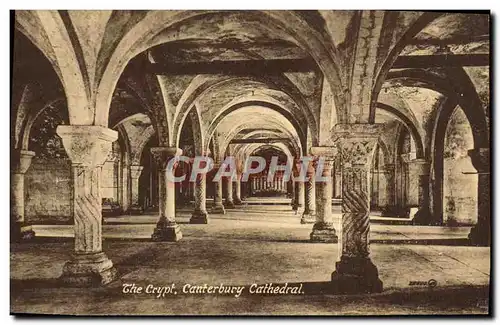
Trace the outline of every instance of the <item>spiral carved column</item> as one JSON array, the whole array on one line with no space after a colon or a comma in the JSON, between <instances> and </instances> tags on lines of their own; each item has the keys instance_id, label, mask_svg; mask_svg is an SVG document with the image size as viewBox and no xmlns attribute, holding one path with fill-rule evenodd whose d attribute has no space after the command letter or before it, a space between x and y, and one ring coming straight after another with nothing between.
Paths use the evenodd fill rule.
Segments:
<instances>
[{"instance_id":1,"label":"spiral carved column","mask_svg":"<svg viewBox=\"0 0 500 325\"><path fill-rule=\"evenodd\" d=\"M35 153L31 151L21 150L12 154L11 177L11 191L10 195L11 209L11 241L18 241L31 239L35 237L35 233L32 229L31 225L27 225L25 222L25 207L24 203L25 197L25 189L24 185L25 175L31 164L32 159L35 155Z\"/></svg>"},{"instance_id":2,"label":"spiral carved column","mask_svg":"<svg viewBox=\"0 0 500 325\"><path fill-rule=\"evenodd\" d=\"M197 174L197 178L195 184L194 192L195 204L195 208L193 213L190 219L190 224L208 224L208 213L206 207L206 173Z\"/></svg>"},{"instance_id":3,"label":"spiral carved column","mask_svg":"<svg viewBox=\"0 0 500 325\"><path fill-rule=\"evenodd\" d=\"M336 152L335 148L329 147L313 147L311 151L316 156L322 157L322 159L316 161L316 171L321 177L316 179L316 217L314 226L310 235L311 242L338 243L338 237L334 226L332 212L332 197L333 187L332 178L333 160Z\"/></svg>"},{"instance_id":4,"label":"spiral carved column","mask_svg":"<svg viewBox=\"0 0 500 325\"><path fill-rule=\"evenodd\" d=\"M116 278L117 273L111 261L102 250L102 224L101 201L101 186L100 182L102 168L113 141L117 140L117 132L100 126L82 126L62 125L57 128L57 133L62 139L64 147L72 163L73 200L72 209L74 219L75 243L75 250L71 259L64 265L61 280L66 283L78 286L91 286L107 284Z\"/></svg>"},{"instance_id":5,"label":"spiral carved column","mask_svg":"<svg viewBox=\"0 0 500 325\"><path fill-rule=\"evenodd\" d=\"M301 224L313 223L315 222L316 208L316 187L315 174L315 170L311 163L307 171L306 176L306 180L304 184L305 195L304 206L304 211L301 218Z\"/></svg>"},{"instance_id":6,"label":"spiral carved column","mask_svg":"<svg viewBox=\"0 0 500 325\"><path fill-rule=\"evenodd\" d=\"M158 193L159 195L159 220L155 229L151 237L153 241L179 241L182 237L181 230L175 219L175 184L171 178L166 173L170 173L174 174L175 170L177 164L173 164L172 169L168 171L168 165L171 159L181 154L183 150L173 147L156 147L151 149L152 154L158 167L159 187Z\"/></svg>"},{"instance_id":7,"label":"spiral carved column","mask_svg":"<svg viewBox=\"0 0 500 325\"><path fill-rule=\"evenodd\" d=\"M369 220L370 206L370 174L371 162L378 139L380 128L378 124L350 124L348 125L336 125L336 131L340 137L339 144L342 163L342 253L340 260L336 264L336 269L332 275L333 291L345 293L382 292L383 285L378 276L378 270L369 257L369 238L370 224Z\"/></svg>"},{"instance_id":8,"label":"spiral carved column","mask_svg":"<svg viewBox=\"0 0 500 325\"><path fill-rule=\"evenodd\" d=\"M491 205L490 180L491 176L490 171L490 148L479 148L475 149L469 150L469 155L471 158L472 163L478 174L478 218L477 223L471 230L469 234L469 239L472 244L478 246L490 246L491 242Z\"/></svg>"}]
</instances>

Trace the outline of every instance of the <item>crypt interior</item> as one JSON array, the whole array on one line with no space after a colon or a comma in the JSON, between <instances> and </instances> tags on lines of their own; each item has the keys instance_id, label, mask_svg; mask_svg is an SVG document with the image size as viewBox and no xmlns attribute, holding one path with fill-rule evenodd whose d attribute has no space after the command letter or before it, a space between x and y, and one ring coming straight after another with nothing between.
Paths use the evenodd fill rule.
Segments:
<instances>
[{"instance_id":1,"label":"crypt interior","mask_svg":"<svg viewBox=\"0 0 500 325\"><path fill-rule=\"evenodd\" d=\"M490 13L394 11L20 11L12 12L11 95L11 220L10 224L11 312L57 314L412 314L487 313L490 272ZM167 163L176 156L210 156L218 167L229 155L245 162L251 155L292 165L303 156L320 156L326 159L322 173L330 182L294 182L278 172L270 182L266 170L243 181L240 165L235 177L213 182L214 173L175 184L165 176ZM304 296L229 297L182 296L163 299L122 295L122 284L247 284L268 283L304 283ZM189 173L193 166L182 161L175 169L176 176ZM414 286L411 282L432 280L438 281L434 288Z\"/></svg>"}]
</instances>

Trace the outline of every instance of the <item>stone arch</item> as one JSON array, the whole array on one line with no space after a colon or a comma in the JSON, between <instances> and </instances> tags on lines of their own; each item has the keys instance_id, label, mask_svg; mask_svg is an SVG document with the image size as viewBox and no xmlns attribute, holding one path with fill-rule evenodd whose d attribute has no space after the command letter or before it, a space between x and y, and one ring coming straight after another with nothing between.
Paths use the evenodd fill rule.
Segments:
<instances>
[{"instance_id":1,"label":"stone arch","mask_svg":"<svg viewBox=\"0 0 500 325\"><path fill-rule=\"evenodd\" d=\"M102 77L97 94L96 106L100 108L96 120L102 123L107 117L111 95L108 89L114 89L119 77L127 64L133 57L153 46L167 42L173 39L177 40L182 39L182 26L192 19L201 19L208 16L222 13L218 11L205 12L201 11L176 11L164 12L154 11L148 13L141 19L124 35L115 48ZM341 109L344 105L341 69L341 60L338 52L331 42L327 42L323 36L327 33L322 33L311 26L301 17L297 13L289 11L248 11L243 14L259 21L264 25L283 31L294 41L296 45L305 50L310 54L328 80L335 98L337 109ZM156 37L161 33L164 38ZM169 36L166 32L172 32ZM221 12L226 15L230 13Z\"/></svg>"},{"instance_id":2,"label":"stone arch","mask_svg":"<svg viewBox=\"0 0 500 325\"><path fill-rule=\"evenodd\" d=\"M406 115L399 110L389 105L383 103L377 102L377 109L380 109L388 113L393 116L405 126L409 130L411 135L414 139L416 144L416 148L417 158L424 158L425 153L424 150L424 144L421 135L414 122Z\"/></svg>"},{"instance_id":3,"label":"stone arch","mask_svg":"<svg viewBox=\"0 0 500 325\"><path fill-rule=\"evenodd\" d=\"M16 28L28 38L45 56L49 60L60 80L67 98L70 123L82 125L93 125L95 122L95 116L96 108L91 106L90 95L91 92L88 78L84 78L86 71L82 69L82 58L75 53L74 41L76 36L68 34L67 22L58 11L38 10L34 11L22 10L16 12Z\"/></svg>"},{"instance_id":4,"label":"stone arch","mask_svg":"<svg viewBox=\"0 0 500 325\"><path fill-rule=\"evenodd\" d=\"M132 161L131 156L132 151L131 150L130 141L127 132L123 126L123 124L116 125L116 129L118 133L118 138L117 140L119 144L119 146L122 152L122 163L127 164L131 162Z\"/></svg>"},{"instance_id":5,"label":"stone arch","mask_svg":"<svg viewBox=\"0 0 500 325\"><path fill-rule=\"evenodd\" d=\"M196 106L193 106L188 115L191 121L195 150L195 155L204 155L208 152L204 150L203 145L205 137L202 126L199 114ZM176 145L178 148L178 141ZM176 140L179 141L179 139Z\"/></svg>"},{"instance_id":6,"label":"stone arch","mask_svg":"<svg viewBox=\"0 0 500 325\"><path fill-rule=\"evenodd\" d=\"M28 145L32 127L34 123L41 113L45 111L48 108L58 104L65 101L65 98L58 98L53 100L46 103L41 109L37 110L32 114L31 114L26 118L22 128L20 132L21 144L21 149L26 150L28 149Z\"/></svg>"},{"instance_id":7,"label":"stone arch","mask_svg":"<svg viewBox=\"0 0 500 325\"><path fill-rule=\"evenodd\" d=\"M296 155L300 155L302 151L301 147L300 146L300 142L292 141L294 140L293 135L289 133L290 134L286 134L290 137L290 141L287 141L287 144L289 144L291 149L290 151ZM267 134L277 136L279 136L283 134L270 130L257 130L248 133L243 136L242 139L247 139L251 138L256 135L261 134ZM227 137L231 139L241 131L240 130L247 126L242 126L238 128ZM226 148L230 144L228 140Z\"/></svg>"},{"instance_id":8,"label":"stone arch","mask_svg":"<svg viewBox=\"0 0 500 325\"><path fill-rule=\"evenodd\" d=\"M157 135L156 130L153 124L149 125L139 134L130 134L130 128L127 130L129 123L136 119L140 120L145 118L149 118L148 114L140 113L136 113L125 118L118 122L113 128L114 129L121 130L122 134L126 136L127 140L127 149L129 153L129 161L131 165L140 165L141 159L142 161L143 150L146 145L155 134ZM135 137L138 139L133 139L133 142L131 137Z\"/></svg>"},{"instance_id":9,"label":"stone arch","mask_svg":"<svg viewBox=\"0 0 500 325\"><path fill-rule=\"evenodd\" d=\"M427 71L418 69L409 69L391 72L387 76L387 81L396 80L405 86L421 87L436 91L457 102L463 109L472 127L475 145L479 147L484 146L488 146L488 128L486 116L482 108L482 104L476 91L469 77L461 67L454 69L447 69L446 74L446 78L441 77ZM434 116L434 120L438 119L440 112L436 109Z\"/></svg>"},{"instance_id":10,"label":"stone arch","mask_svg":"<svg viewBox=\"0 0 500 325\"><path fill-rule=\"evenodd\" d=\"M255 144L246 146L242 146L242 148L240 152L240 156L244 162L244 166L247 166L249 157L256 151L264 147L269 147L277 149L283 152L284 152L287 157L288 160L292 162L294 161L294 157L287 146L286 145L282 143L268 144L264 144L260 143L262 144Z\"/></svg>"},{"instance_id":11,"label":"stone arch","mask_svg":"<svg viewBox=\"0 0 500 325\"><path fill-rule=\"evenodd\" d=\"M164 100L162 96L163 93L160 87L159 82L156 76L148 75L144 75L144 79L138 80L137 76L133 78L128 77L122 78L120 85L126 91L140 104L150 119L158 138L158 145L163 146L170 146L170 142L172 138L170 134L170 124L166 115L166 112Z\"/></svg>"},{"instance_id":12,"label":"stone arch","mask_svg":"<svg viewBox=\"0 0 500 325\"><path fill-rule=\"evenodd\" d=\"M430 206L435 220L440 223L443 221L443 203L444 161L439 153L444 153L445 138L448 122L457 106L457 101L448 98L441 106L437 114L437 118L435 122L431 140L431 159L432 163L431 170L431 176L433 180L432 189L430 198L431 202Z\"/></svg>"},{"instance_id":13,"label":"stone arch","mask_svg":"<svg viewBox=\"0 0 500 325\"><path fill-rule=\"evenodd\" d=\"M382 153L384 160L384 165L392 164L393 162L391 158L392 158L392 155L386 143L380 139L379 139L378 143L378 147L382 152Z\"/></svg>"},{"instance_id":14,"label":"stone arch","mask_svg":"<svg viewBox=\"0 0 500 325\"><path fill-rule=\"evenodd\" d=\"M298 120L304 118L314 133L316 142L319 135L316 117L310 108L307 102L299 90L289 79L284 76L275 76L267 78L249 77L213 76L197 76L192 81L182 96L177 106L172 127L175 137L174 143L177 143L184 121L192 106L195 100L203 95L207 91L216 87L223 87L224 85L247 81L258 82L278 90L291 98L299 110L296 112L300 114Z\"/></svg>"},{"instance_id":15,"label":"stone arch","mask_svg":"<svg viewBox=\"0 0 500 325\"><path fill-rule=\"evenodd\" d=\"M232 103L227 107L219 112L217 116L211 123L207 131L208 135L208 138L212 138L213 133L214 133L217 126L222 120L226 116L230 113L238 109L248 106L259 106L268 108L274 110L282 115L287 119L288 119L298 133L303 149L306 145L305 140L306 140L306 136L303 131L298 120L289 112L277 104L266 101L254 100L252 101L247 101ZM208 143L204 146L207 147Z\"/></svg>"},{"instance_id":16,"label":"stone arch","mask_svg":"<svg viewBox=\"0 0 500 325\"><path fill-rule=\"evenodd\" d=\"M398 57L408 43L410 41L422 30L437 18L443 14L438 12L424 12L402 36L392 48L381 65L376 76L371 95L370 114L369 119L370 123L373 123L375 116L375 111L379 93L391 68Z\"/></svg>"}]
</instances>

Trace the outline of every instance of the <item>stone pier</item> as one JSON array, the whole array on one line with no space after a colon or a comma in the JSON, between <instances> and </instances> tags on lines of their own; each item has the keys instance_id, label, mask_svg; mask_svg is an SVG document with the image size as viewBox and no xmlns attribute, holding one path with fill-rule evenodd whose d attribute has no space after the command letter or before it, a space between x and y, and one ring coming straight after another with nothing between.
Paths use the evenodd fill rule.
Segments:
<instances>
[{"instance_id":1,"label":"stone pier","mask_svg":"<svg viewBox=\"0 0 500 325\"><path fill-rule=\"evenodd\" d=\"M342 160L342 239L341 243L342 251L341 258L336 264L336 269L332 275L332 285L335 293L358 293L381 292L383 288L382 282L379 278L377 268L370 259L369 242L370 223L369 219L370 207L370 191L371 187L370 176L371 162L379 139L380 126L376 124L337 124L335 130L336 134L340 137L338 141L339 152Z\"/></svg>"},{"instance_id":2,"label":"stone pier","mask_svg":"<svg viewBox=\"0 0 500 325\"><path fill-rule=\"evenodd\" d=\"M182 237L182 233L180 228L175 219L175 183L167 173L174 174L177 163L171 164L171 170L169 170L169 162L177 156L182 155L182 150L175 147L153 147L151 151L158 168L159 204L159 220L155 229L151 237L154 241L179 241Z\"/></svg>"},{"instance_id":3,"label":"stone pier","mask_svg":"<svg viewBox=\"0 0 500 325\"><path fill-rule=\"evenodd\" d=\"M84 126L60 125L57 129L57 134L61 137L65 149L72 163L73 210L75 239L74 238L75 248L71 259L64 265L61 280L68 284L78 286L93 286L106 284L114 280L117 274L112 262L102 250L102 223L101 200L101 175L102 167L113 142L117 139L117 131L98 126Z\"/></svg>"},{"instance_id":4,"label":"stone pier","mask_svg":"<svg viewBox=\"0 0 500 325\"><path fill-rule=\"evenodd\" d=\"M25 175L31 164L32 158L36 155L33 151L21 150L12 153L11 162L11 193L10 197L11 207L11 241L20 241L34 238L35 234L31 226L25 223L25 206L24 202L25 198L25 189L24 185Z\"/></svg>"}]
</instances>

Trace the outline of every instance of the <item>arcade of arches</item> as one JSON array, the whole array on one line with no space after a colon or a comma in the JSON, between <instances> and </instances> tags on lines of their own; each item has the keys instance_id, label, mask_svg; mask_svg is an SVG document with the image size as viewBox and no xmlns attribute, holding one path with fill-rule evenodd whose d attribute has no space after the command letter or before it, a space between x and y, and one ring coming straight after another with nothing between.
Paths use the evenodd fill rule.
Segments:
<instances>
[{"instance_id":1,"label":"arcade of arches","mask_svg":"<svg viewBox=\"0 0 500 325\"><path fill-rule=\"evenodd\" d=\"M369 11L15 11L11 121L12 210L11 241L23 243L38 239L37 225L74 225L74 244L62 269L61 281L74 285L104 285L119 277L102 244L108 218L132 217L140 223L141 218L156 216L155 229L150 234L150 241L176 241L182 246L183 228L192 226L176 222L176 210L187 210L196 227L210 227L214 217L236 215L252 205L283 206L311 233L304 241L336 243L341 251L331 279L336 291L381 292L377 261L369 257L371 222L447 228L470 227L466 245L490 246L490 188L489 15L468 13ZM190 157L207 155L218 165L229 155L245 160L250 156L275 157L281 165L307 155L327 157L323 174L332 181L324 183L286 181L279 172L271 182L261 173L245 181L225 179L212 183L213 172L192 182L170 183L165 176L166 163L178 154ZM175 173L185 174L193 166L180 162Z\"/></svg>"}]
</instances>

